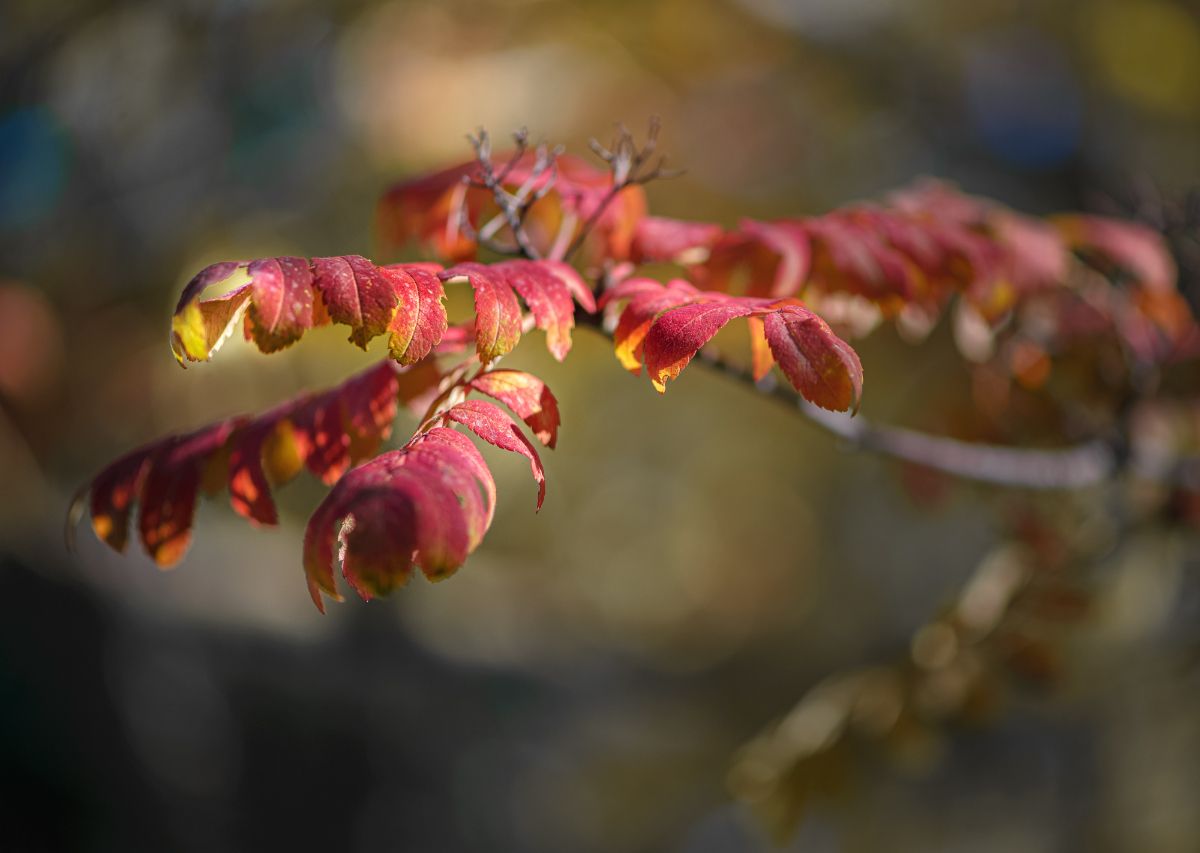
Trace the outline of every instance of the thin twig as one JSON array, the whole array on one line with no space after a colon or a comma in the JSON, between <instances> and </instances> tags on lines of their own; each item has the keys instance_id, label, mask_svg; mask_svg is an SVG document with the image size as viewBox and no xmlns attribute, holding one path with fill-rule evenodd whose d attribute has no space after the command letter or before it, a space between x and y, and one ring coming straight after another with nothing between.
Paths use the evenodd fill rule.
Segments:
<instances>
[{"instance_id":1,"label":"thin twig","mask_svg":"<svg viewBox=\"0 0 1200 853\"><path fill-rule=\"evenodd\" d=\"M618 125L615 138L611 148L607 148L595 139L589 141L590 148L597 156L608 164L612 177L612 185L585 222L563 255L562 260L569 260L581 247L613 201L630 186L646 184L654 180L677 177L683 174L682 170L666 169L666 156L659 156L653 168L645 168L655 153L661 125L658 116L651 116L645 142L640 148L636 143L632 133L623 125Z\"/></svg>"},{"instance_id":2,"label":"thin twig","mask_svg":"<svg viewBox=\"0 0 1200 853\"><path fill-rule=\"evenodd\" d=\"M490 136L482 127L476 136L467 136L475 152L478 175L466 177L467 182L491 192L500 212L512 235L515 245L512 249L493 242L491 234L484 234L487 226L475 235L478 242L485 247L504 254L517 254L530 259L538 259L540 255L524 231L523 223L530 207L547 193L557 178L555 162L557 149L552 150L543 145L538 147L536 160L529 176L515 194L509 192L502 186L528 149L528 132L523 128L513 135L515 150L507 164L497 173L492 161Z\"/></svg>"}]
</instances>

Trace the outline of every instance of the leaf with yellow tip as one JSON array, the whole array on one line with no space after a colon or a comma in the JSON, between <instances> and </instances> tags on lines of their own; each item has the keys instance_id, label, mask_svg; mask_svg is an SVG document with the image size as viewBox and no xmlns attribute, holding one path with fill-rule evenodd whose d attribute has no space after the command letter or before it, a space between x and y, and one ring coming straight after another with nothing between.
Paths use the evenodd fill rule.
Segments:
<instances>
[{"instance_id":1,"label":"leaf with yellow tip","mask_svg":"<svg viewBox=\"0 0 1200 853\"><path fill-rule=\"evenodd\" d=\"M252 292L244 265L232 261L210 265L195 276L184 289L172 320L171 346L177 361L184 367L186 361L208 361L229 337L249 306ZM238 286L224 295L206 300L199 300L200 293L215 284L231 282L239 272Z\"/></svg>"}]
</instances>

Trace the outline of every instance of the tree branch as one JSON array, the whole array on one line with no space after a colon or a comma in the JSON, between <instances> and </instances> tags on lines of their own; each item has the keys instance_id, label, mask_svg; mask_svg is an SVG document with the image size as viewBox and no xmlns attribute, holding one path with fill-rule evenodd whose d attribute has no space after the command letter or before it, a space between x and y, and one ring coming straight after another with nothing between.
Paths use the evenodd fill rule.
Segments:
<instances>
[{"instance_id":1,"label":"tree branch","mask_svg":"<svg viewBox=\"0 0 1200 853\"><path fill-rule=\"evenodd\" d=\"M1045 491L1065 491L1100 485L1127 471L1149 481L1195 488L1200 484L1200 457L1184 457L1167 464L1124 453L1120 442L1097 439L1061 448L1035 449L969 442L901 427L873 423L862 416L831 412L815 407L790 388L769 377L757 383L749 371L708 350L701 350L695 360L717 373L758 392L800 413L804 418L827 433L843 440L849 447L917 464L964 480L991 485ZM612 334L602 326L599 314L578 316L577 323L612 340Z\"/></svg>"},{"instance_id":2,"label":"tree branch","mask_svg":"<svg viewBox=\"0 0 1200 853\"><path fill-rule=\"evenodd\" d=\"M1141 457L1131 451L1128 435L1121 434L1060 448L1024 448L969 442L901 427L876 424L864 418L822 410L770 376L757 383L747 369L726 360L709 348L698 352L698 362L799 412L811 423L854 448L917 464L964 480L999 486L1049 491L1064 491L1100 485L1128 472L1154 482L1200 489L1200 456L1166 460ZM555 158L559 152L540 145L529 178L513 193L502 186L528 149L528 133L524 128L514 134L515 152L498 173L492 163L490 138L483 128L474 136L467 136L475 151L479 174L468 182L491 191L500 211L496 219L473 233L478 243L494 251L537 259L541 256L524 232L523 224L531 206L549 192L557 177ZM564 250L565 232L555 242L551 257L567 260L578 250L614 200L628 187L679 174L665 168L665 158L660 156L653 167L646 168L655 153L660 126L657 117L651 117L645 143L639 147L628 129L619 125L613 144L608 149L593 139L590 147L610 168L613 184ZM576 322L612 339L599 314L578 314ZM511 229L515 247L498 246L492 239L503 223ZM596 284L597 296L603 289L607 271ZM462 223L465 230L473 231L469 222Z\"/></svg>"},{"instance_id":3,"label":"tree branch","mask_svg":"<svg viewBox=\"0 0 1200 853\"><path fill-rule=\"evenodd\" d=\"M1043 490L1068 490L1100 484L1112 478L1119 469L1118 455L1113 443L1097 440L1063 448L1029 449L969 442L900 427L875 424L863 417L828 411L814 405L772 377L756 383L750 373L710 352L702 350L697 356L698 361L722 375L767 394L770 398L798 411L811 423L846 442L850 447L914 463L963 479L995 485Z\"/></svg>"}]
</instances>

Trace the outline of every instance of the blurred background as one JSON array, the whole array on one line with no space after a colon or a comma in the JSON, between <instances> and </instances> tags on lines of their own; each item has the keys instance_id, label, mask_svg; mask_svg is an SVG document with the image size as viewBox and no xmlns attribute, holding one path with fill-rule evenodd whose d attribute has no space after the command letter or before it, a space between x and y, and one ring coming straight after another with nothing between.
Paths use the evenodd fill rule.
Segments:
<instances>
[{"instance_id":1,"label":"blurred background","mask_svg":"<svg viewBox=\"0 0 1200 853\"><path fill-rule=\"evenodd\" d=\"M535 370L557 391L565 418L560 449L546 456L550 494L540 515L521 464L494 456L500 511L486 543L455 578L434 587L418 580L388 601L313 610L300 572L301 527L322 491L304 477L280 493L282 527L256 531L217 500L200 506L195 545L179 569L162 574L142 554L112 555L82 528L76 555L65 551L61 526L72 491L109 460L140 442L333 383L371 360L327 328L273 358L233 340L214 363L181 373L167 350L168 317L184 281L215 259L356 253L372 256L372 205L388 182L467 158L464 134L483 124L498 135L520 126L582 154L587 138L662 115L664 148L686 176L648 188L656 213L719 220L814 213L933 174L1030 212L1122 209L1149 193L1176 197L1200 184L1200 10L1184 0L430 0L159 0L152 2L6 0L0 6L0 848L7 850L342 850L749 851L771 849L766 833L728 791L729 763L737 750L831 673L906 659L913 634L948 603L1008 533L987 490L933 482L874 458L851 455L783 409L694 368L663 398L621 370L604 342L581 331L566 366L527 344L510 361ZM1010 685L988 719L940 726L901 762L867 749L844 780L812 803L785 849L800 851L1183 851L1200 849L1200 575L1195 541L1157 531L1105 555L1091 608L1054 652L1064 665ZM932 426L968 399L966 376L943 328L918 347L883 331L862 345L868 416ZM1021 508L1053 518L1069 500ZM1070 510L1103 527L1093 502Z\"/></svg>"}]
</instances>

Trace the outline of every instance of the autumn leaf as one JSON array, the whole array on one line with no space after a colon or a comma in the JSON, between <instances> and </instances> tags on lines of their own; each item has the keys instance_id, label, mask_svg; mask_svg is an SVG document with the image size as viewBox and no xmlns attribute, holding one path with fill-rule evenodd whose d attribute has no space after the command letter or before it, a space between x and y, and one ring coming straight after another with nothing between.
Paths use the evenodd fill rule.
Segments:
<instances>
[{"instance_id":1,"label":"autumn leaf","mask_svg":"<svg viewBox=\"0 0 1200 853\"><path fill-rule=\"evenodd\" d=\"M520 339L522 312L516 295L506 278L501 272L486 265L473 262L466 262L450 268L439 274L443 280L448 282L458 278L466 279L474 290L476 345L480 360L486 362L503 355L514 349Z\"/></svg>"},{"instance_id":2,"label":"autumn leaf","mask_svg":"<svg viewBox=\"0 0 1200 853\"><path fill-rule=\"evenodd\" d=\"M671 262L682 265L691 265L704 262L709 258L712 247L723 237L723 229L717 224L682 220L653 216L644 216L637 224L631 245L631 260L637 263Z\"/></svg>"},{"instance_id":3,"label":"autumn leaf","mask_svg":"<svg viewBox=\"0 0 1200 853\"><path fill-rule=\"evenodd\" d=\"M480 543L493 518L496 492L494 480L483 458L468 438L447 426L433 426L396 451L388 452L348 472L312 514L305 533L304 566L313 603L324 612L323 594L341 601L334 575L336 538L342 574L364 601L385 594L407 583L415 565L431 580L439 580L455 572ZM511 418L493 404L476 399L453 406L441 415L444 424L459 423L489 443L527 457L538 485L538 508L544 496L545 479L537 452Z\"/></svg>"},{"instance_id":4,"label":"autumn leaf","mask_svg":"<svg viewBox=\"0 0 1200 853\"><path fill-rule=\"evenodd\" d=\"M409 282L405 272L411 267L410 276L420 276L427 289L422 295L437 300L437 293L428 293L428 273L422 265L397 265L390 274L359 255L307 260L294 256L212 264L192 279L182 293L172 321L172 348L179 363L209 360L244 316L247 336L266 354L294 344L308 329L330 320L352 327L351 340L364 349L369 340L385 331L396 313L401 293L398 282ZM216 285L233 283L241 285L215 298L201 299L203 292ZM423 304L406 292L405 310L418 313ZM437 330L435 310L425 322L424 335Z\"/></svg>"},{"instance_id":5,"label":"autumn leaf","mask_svg":"<svg viewBox=\"0 0 1200 853\"><path fill-rule=\"evenodd\" d=\"M627 300L624 310L620 314L614 333L615 354L625 368L635 374L640 374L643 366L643 346L645 338L656 316L665 309L683 304L697 296L697 290L686 281L676 279L669 281L665 287L655 280L646 278L631 278L621 282L602 296L601 307Z\"/></svg>"},{"instance_id":6,"label":"autumn leaf","mask_svg":"<svg viewBox=\"0 0 1200 853\"><path fill-rule=\"evenodd\" d=\"M701 288L759 296L818 298L820 294L846 293L876 302L886 316L896 317L908 306L919 306L923 313L936 317L954 294L960 293L985 317L994 322L1006 315L1023 294L1064 283L1068 273L1066 246L1056 230L1046 222L1018 215L998 204L964 195L948 184L926 181L891 196L885 203L857 203L819 216L770 222L744 221L713 244L707 260L693 265L687 273Z\"/></svg>"},{"instance_id":7,"label":"autumn leaf","mask_svg":"<svg viewBox=\"0 0 1200 853\"><path fill-rule=\"evenodd\" d=\"M179 362L209 360L244 316L246 333L263 352L273 352L294 343L308 329L329 321L351 327L350 341L363 348L374 338L387 333L390 355L402 365L412 365L438 350L449 330L445 308L443 282L463 280L474 288L476 313L472 335L481 358L487 361L513 350L520 338L524 316L520 299L528 306L537 327L545 330L550 351L560 362L570 350L576 302L587 312L596 311L592 293L577 272L565 263L549 260L512 260L489 265L467 262L443 271L437 264L409 263L378 266L358 255L311 259L285 257L216 264L205 269L185 287L172 322L172 346ZM201 295L211 286L241 282L240 286L217 297L205 299ZM452 352L460 341L460 331L446 344Z\"/></svg>"},{"instance_id":8,"label":"autumn leaf","mask_svg":"<svg viewBox=\"0 0 1200 853\"><path fill-rule=\"evenodd\" d=\"M164 567L175 564L187 549L198 491L216 492L227 481L234 510L258 524L273 525L278 519L270 488L288 481L304 466L325 482L333 483L349 466L373 454L389 434L398 401L415 397L425 389L416 383L401 384L399 377L407 372L423 376L426 385L439 376L415 369L405 371L386 361L325 392L303 396L255 417L228 418L184 435L169 436L131 452L107 467L91 482L82 500L88 501L95 534L118 552L125 548L134 507L138 507L137 528L141 542L155 562Z\"/></svg>"},{"instance_id":9,"label":"autumn leaf","mask_svg":"<svg viewBox=\"0 0 1200 853\"><path fill-rule=\"evenodd\" d=\"M552 449L556 446L560 417L556 399L544 382L531 374L520 371L503 369L489 371L472 378L469 387L504 403L524 421L543 444Z\"/></svg>"},{"instance_id":10,"label":"autumn leaf","mask_svg":"<svg viewBox=\"0 0 1200 853\"><path fill-rule=\"evenodd\" d=\"M1155 291L1175 291L1178 270L1161 234L1142 224L1099 216L1063 215L1053 218L1052 223L1073 248L1110 267L1126 277L1138 288Z\"/></svg>"},{"instance_id":11,"label":"autumn leaf","mask_svg":"<svg viewBox=\"0 0 1200 853\"><path fill-rule=\"evenodd\" d=\"M808 309L798 305L786 305L762 315L765 334L776 361L793 386L809 401L822 408L837 411L857 411L861 400L863 376L862 366L856 352L832 332L827 323Z\"/></svg>"},{"instance_id":12,"label":"autumn leaf","mask_svg":"<svg viewBox=\"0 0 1200 853\"><path fill-rule=\"evenodd\" d=\"M485 441L499 448L525 456L529 460L533 476L538 486L537 507L540 511L545 495L545 477L541 461L536 449L507 414L496 405L482 400L468 400L449 409L443 416L445 420L460 423Z\"/></svg>"},{"instance_id":13,"label":"autumn leaf","mask_svg":"<svg viewBox=\"0 0 1200 853\"><path fill-rule=\"evenodd\" d=\"M745 317L751 324L754 378L761 378L775 361L799 393L815 405L836 411L857 410L861 397L863 375L861 363L853 349L836 335L825 321L795 299L770 299L695 290L685 282L673 281L664 286L649 279L628 279L605 294L604 305L626 301L613 336L618 359L638 373L643 363L656 389L663 392L668 381L676 378L701 348L731 320Z\"/></svg>"},{"instance_id":14,"label":"autumn leaf","mask_svg":"<svg viewBox=\"0 0 1200 853\"><path fill-rule=\"evenodd\" d=\"M405 365L417 363L429 355L447 332L447 317L443 302L445 296L442 284L436 272L415 264L396 264L381 268L384 275L391 281L397 295L399 307L388 326L390 351L392 358Z\"/></svg>"},{"instance_id":15,"label":"autumn leaf","mask_svg":"<svg viewBox=\"0 0 1200 853\"><path fill-rule=\"evenodd\" d=\"M755 304L737 299L711 297L696 299L683 305L669 308L659 313L648 330L643 346L645 364L652 383L661 392L668 380L675 379L699 349L732 319L751 315L758 309Z\"/></svg>"},{"instance_id":16,"label":"autumn leaf","mask_svg":"<svg viewBox=\"0 0 1200 853\"><path fill-rule=\"evenodd\" d=\"M474 288L476 313L475 336L477 351L481 360L486 362L512 351L520 339L523 314L517 296L521 297L529 307L537 326L546 331L548 349L560 362L571 348L571 330L574 325L574 300L591 313L596 308L590 291L572 268L562 262L514 260L489 265L469 262L456 265L438 274L446 283L464 278Z\"/></svg>"},{"instance_id":17,"label":"autumn leaf","mask_svg":"<svg viewBox=\"0 0 1200 853\"><path fill-rule=\"evenodd\" d=\"M313 327L313 273L305 259L293 257L280 257L252 261L247 267L252 295L250 310L253 337L261 352L268 353L285 348L299 339L307 329Z\"/></svg>"},{"instance_id":18,"label":"autumn leaf","mask_svg":"<svg viewBox=\"0 0 1200 853\"><path fill-rule=\"evenodd\" d=\"M224 262L208 266L195 276L183 290L172 321L172 349L178 362L183 366L186 361L207 361L230 336L248 307L252 293L249 284L245 284L219 297L207 300L198 300L199 295L210 286L228 281L239 271L242 279L247 278L244 267L234 262Z\"/></svg>"},{"instance_id":19,"label":"autumn leaf","mask_svg":"<svg viewBox=\"0 0 1200 853\"><path fill-rule=\"evenodd\" d=\"M341 569L348 582L364 600L386 594L408 582L414 562L431 580L448 576L464 562L485 531L491 514L485 496L494 492L494 484L481 456L468 439L447 428L435 428L402 448L380 456L346 474L311 516L305 533L304 566L313 603L324 613L323 592L340 601L333 574L335 536L339 544Z\"/></svg>"},{"instance_id":20,"label":"autumn leaf","mask_svg":"<svg viewBox=\"0 0 1200 853\"><path fill-rule=\"evenodd\" d=\"M771 296L780 297L793 296L800 292L808 281L812 262L812 250L809 235L799 222L790 219L769 223L746 219L742 221L738 228L724 235L713 244L707 260L690 268L688 276L704 290L718 290L731 293L739 289L747 295L764 297Z\"/></svg>"},{"instance_id":21,"label":"autumn leaf","mask_svg":"<svg viewBox=\"0 0 1200 853\"><path fill-rule=\"evenodd\" d=\"M372 338L385 332L397 308L399 298L392 278L362 256L349 255L338 257L316 258L312 260L314 287L321 295L324 306L333 322L349 326L352 330L350 340L363 349Z\"/></svg>"}]
</instances>

